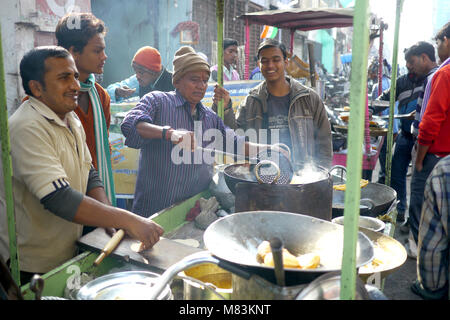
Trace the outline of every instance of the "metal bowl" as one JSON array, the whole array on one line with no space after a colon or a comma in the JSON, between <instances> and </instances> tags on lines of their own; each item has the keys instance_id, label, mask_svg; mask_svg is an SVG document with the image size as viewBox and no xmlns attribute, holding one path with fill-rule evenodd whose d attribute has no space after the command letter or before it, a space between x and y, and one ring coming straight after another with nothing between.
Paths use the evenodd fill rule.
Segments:
<instances>
[{"instance_id":1,"label":"metal bowl","mask_svg":"<svg viewBox=\"0 0 450 320\"><path fill-rule=\"evenodd\" d=\"M156 283L160 276L155 273L143 271L129 271L125 272L118 272L102 276L88 283L79 290L77 296L77 300L148 300L152 291L152 287ZM169 286L167 285L158 297L158 300L172 300L173 298L172 293Z\"/></svg>"},{"instance_id":2,"label":"metal bowl","mask_svg":"<svg viewBox=\"0 0 450 320\"><path fill-rule=\"evenodd\" d=\"M207 300L230 299L232 291L232 274L229 272L211 263L205 263L190 268L180 273L184 283L183 290L183 300Z\"/></svg>"},{"instance_id":3,"label":"metal bowl","mask_svg":"<svg viewBox=\"0 0 450 320\"><path fill-rule=\"evenodd\" d=\"M358 277L365 282L370 283L368 280L375 275L375 284L379 287L381 284L381 280L386 278L390 274L398 270L405 262L407 258L407 252L403 245L395 239L382 233L373 231L365 228L360 228L360 231L364 233L372 242L374 250L374 260L368 265L359 268ZM380 283L376 284L378 280Z\"/></svg>"},{"instance_id":4,"label":"metal bowl","mask_svg":"<svg viewBox=\"0 0 450 320\"><path fill-rule=\"evenodd\" d=\"M365 216L360 216L359 219L359 227L360 227L372 230L376 232L381 232L383 231L385 227L385 223L379 219ZM332 222L337 224L344 225L344 216L340 216L333 219L332 218Z\"/></svg>"}]
</instances>

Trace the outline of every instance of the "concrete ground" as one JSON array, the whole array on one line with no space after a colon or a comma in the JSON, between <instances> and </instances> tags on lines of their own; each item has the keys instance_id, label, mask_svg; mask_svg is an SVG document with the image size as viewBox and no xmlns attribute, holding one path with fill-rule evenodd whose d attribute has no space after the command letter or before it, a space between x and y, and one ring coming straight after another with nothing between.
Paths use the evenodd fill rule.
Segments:
<instances>
[{"instance_id":1,"label":"concrete ground","mask_svg":"<svg viewBox=\"0 0 450 320\"><path fill-rule=\"evenodd\" d=\"M411 284L416 280L416 259L412 259L408 257L404 264L400 268L385 279L383 292L388 299L393 300L423 300L421 297L413 293L410 288ZM401 231L399 226L395 228L394 238L398 241L403 244L407 243L408 234ZM409 205L409 193L411 177L411 167L409 168L407 179L407 199ZM378 179L379 163L378 163L373 173L372 182L376 182Z\"/></svg>"}]
</instances>

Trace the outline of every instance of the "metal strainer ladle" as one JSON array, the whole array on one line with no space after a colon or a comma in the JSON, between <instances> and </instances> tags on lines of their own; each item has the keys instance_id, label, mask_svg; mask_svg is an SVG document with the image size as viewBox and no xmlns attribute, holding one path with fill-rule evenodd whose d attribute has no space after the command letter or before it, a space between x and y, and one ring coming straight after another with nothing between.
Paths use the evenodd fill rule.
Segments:
<instances>
[{"instance_id":1,"label":"metal strainer ladle","mask_svg":"<svg viewBox=\"0 0 450 320\"><path fill-rule=\"evenodd\" d=\"M262 161L258 162L254 168L254 173L258 182L260 183L267 184L272 184L277 183L278 179L279 179L281 174L279 166L274 162L269 160L260 160Z\"/></svg>"}]
</instances>

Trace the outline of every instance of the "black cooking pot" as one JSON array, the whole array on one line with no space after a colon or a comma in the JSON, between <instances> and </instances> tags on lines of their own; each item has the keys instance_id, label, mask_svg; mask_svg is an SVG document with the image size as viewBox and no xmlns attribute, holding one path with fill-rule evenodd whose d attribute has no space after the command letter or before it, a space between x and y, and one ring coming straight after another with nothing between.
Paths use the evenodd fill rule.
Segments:
<instances>
[{"instance_id":1,"label":"black cooking pot","mask_svg":"<svg viewBox=\"0 0 450 320\"><path fill-rule=\"evenodd\" d=\"M242 182L258 184L257 178L253 172L253 165L249 163L241 163L239 164L231 164L225 167L223 171L226 183L228 187L233 194L236 194L236 184ZM305 175L299 175L303 179L298 179L299 183L293 183L289 185L293 186L297 186L309 184L329 179L330 177L329 171L324 168L317 166L312 166L311 168L315 173L312 177L305 173ZM284 184L290 184L288 183L281 183Z\"/></svg>"},{"instance_id":2,"label":"black cooking pot","mask_svg":"<svg viewBox=\"0 0 450 320\"><path fill-rule=\"evenodd\" d=\"M312 166L304 167L299 176L294 176L294 183L277 185L269 184L261 184L257 182L254 174L252 174L250 164L230 164L224 170L224 175L226 183L231 192L235 195L235 206L236 212L249 211L269 210L299 213L330 221L332 217L332 181L329 171L324 168L316 166Z\"/></svg>"}]
</instances>

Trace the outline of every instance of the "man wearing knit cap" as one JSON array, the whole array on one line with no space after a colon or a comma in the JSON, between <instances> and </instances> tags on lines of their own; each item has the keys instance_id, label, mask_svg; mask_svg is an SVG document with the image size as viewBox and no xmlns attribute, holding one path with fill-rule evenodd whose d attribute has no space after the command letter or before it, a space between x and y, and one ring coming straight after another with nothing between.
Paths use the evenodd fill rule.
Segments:
<instances>
[{"instance_id":1,"label":"man wearing knit cap","mask_svg":"<svg viewBox=\"0 0 450 320\"><path fill-rule=\"evenodd\" d=\"M141 155L140 159L132 212L147 217L177 202L182 201L208 188L212 178L214 157L194 146L219 149L224 151L224 144L228 141L227 150L236 153L238 149L244 151L247 156L270 146L246 142L245 137L236 135L233 130L225 126L222 120L210 109L206 107L201 103L206 91L210 74L210 65L190 47L184 45L176 53L173 62L174 69L173 80L175 91L167 92L152 92L143 97L136 107L129 111L121 126L122 132L126 138L125 143L128 147L141 149ZM177 162L181 153L184 161Z\"/></svg>"},{"instance_id":2,"label":"man wearing knit cap","mask_svg":"<svg viewBox=\"0 0 450 320\"><path fill-rule=\"evenodd\" d=\"M107 90L111 98L111 102L118 103L127 98L138 96L141 98L149 92L157 90L166 92L174 90L172 83L172 74L163 67L161 63L161 57L158 50L149 46L144 46L137 51L132 60L132 67L136 73L128 78L122 81L114 83L108 86Z\"/></svg>"}]
</instances>

